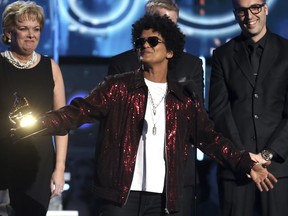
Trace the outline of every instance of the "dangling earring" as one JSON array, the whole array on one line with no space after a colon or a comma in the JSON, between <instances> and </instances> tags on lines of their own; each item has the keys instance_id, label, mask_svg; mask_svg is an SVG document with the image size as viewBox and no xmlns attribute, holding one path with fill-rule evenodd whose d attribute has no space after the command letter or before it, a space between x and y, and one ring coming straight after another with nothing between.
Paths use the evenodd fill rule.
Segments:
<instances>
[{"instance_id":1,"label":"dangling earring","mask_svg":"<svg viewBox=\"0 0 288 216\"><path fill-rule=\"evenodd\" d=\"M9 37L8 39L8 43L11 43L11 39Z\"/></svg>"}]
</instances>

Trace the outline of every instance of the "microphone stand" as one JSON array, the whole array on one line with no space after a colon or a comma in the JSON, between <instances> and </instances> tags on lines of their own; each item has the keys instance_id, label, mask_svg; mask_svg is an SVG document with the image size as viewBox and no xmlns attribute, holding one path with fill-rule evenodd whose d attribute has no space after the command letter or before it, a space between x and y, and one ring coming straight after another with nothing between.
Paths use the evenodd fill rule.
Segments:
<instances>
[{"instance_id":1,"label":"microphone stand","mask_svg":"<svg viewBox=\"0 0 288 216\"><path fill-rule=\"evenodd\" d=\"M197 111L198 107L197 100L195 100L195 117L194 140L194 216L197 216L197 170L196 172L197 166L197 156L198 134L198 113ZM195 94L193 91L193 96L195 96Z\"/></svg>"},{"instance_id":2,"label":"microphone stand","mask_svg":"<svg viewBox=\"0 0 288 216\"><path fill-rule=\"evenodd\" d=\"M196 172L197 166L197 155L198 137L198 103L200 102L199 98L196 94L192 86L195 85L194 82L189 82L185 83L184 89L187 91L190 96L190 98L194 101L195 105L195 113L194 132L194 153L193 151L195 159L194 160L194 216L197 216L197 170Z\"/></svg>"}]
</instances>

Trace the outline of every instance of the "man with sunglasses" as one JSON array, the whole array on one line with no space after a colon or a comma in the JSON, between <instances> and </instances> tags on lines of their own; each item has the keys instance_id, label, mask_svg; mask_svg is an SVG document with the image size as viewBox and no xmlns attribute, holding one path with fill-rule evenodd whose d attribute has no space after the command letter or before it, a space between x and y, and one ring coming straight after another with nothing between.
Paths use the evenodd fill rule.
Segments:
<instances>
[{"instance_id":1,"label":"man with sunglasses","mask_svg":"<svg viewBox=\"0 0 288 216\"><path fill-rule=\"evenodd\" d=\"M184 52L177 62L173 67L169 74L171 79L176 80L182 83L191 82L191 87L202 99L203 95L203 90L204 86L203 81L203 76L202 61L197 57L191 54ZM196 203L195 195L200 196L200 188L198 175L196 175L196 169L194 161L196 160L195 153L194 149L189 152L187 166L185 172L184 196L183 201L183 216L192 216L195 212ZM118 74L122 73L140 68L141 64L138 58L137 54L134 49L117 55L111 58L110 63L108 69L108 74ZM166 15L175 23L177 23L179 15L179 8L177 4L172 0L149 0L145 6L145 10L146 14L155 14ZM153 45L153 38L148 41L149 45ZM192 149L192 145L188 147ZM196 181L196 187L194 186ZM197 187L197 190L194 189Z\"/></svg>"},{"instance_id":2,"label":"man with sunglasses","mask_svg":"<svg viewBox=\"0 0 288 216\"><path fill-rule=\"evenodd\" d=\"M95 215L100 216L163 216L168 214L172 216L178 216L181 209L184 171L190 141L197 139L196 145L211 158L237 172L243 173L253 179L259 190L269 190L277 180L258 162L260 157L245 151L238 151L230 141L215 131L199 97L189 87L169 78L169 71L183 52L185 37L177 25L166 16L152 15L146 15L134 23L132 29L132 36L133 44L143 65L140 70L136 70L122 74L106 77L90 94L83 98L79 97L72 100L70 104L56 111L51 111L42 116L28 132L34 134L37 129L43 133L63 135L85 123L103 120L102 132L96 147L94 191L99 200L100 207ZM25 133L25 129L18 128L13 134L15 139L21 131ZM263 165L269 165L268 161Z\"/></svg>"},{"instance_id":3,"label":"man with sunglasses","mask_svg":"<svg viewBox=\"0 0 288 216\"><path fill-rule=\"evenodd\" d=\"M232 0L235 18L242 30L241 34L214 51L210 84L209 107L210 117L215 123L216 130L232 140L238 149L251 151L260 155L267 161L273 161L268 169L275 174L278 179L278 183L272 191L259 193L252 182L245 179L241 180L232 172L220 167L218 171L218 184L222 216L250 216L254 215L265 216L286 216L288 211L288 91L288 41L281 37L269 31L266 25L266 20L268 13L268 6L265 0Z\"/></svg>"},{"instance_id":4,"label":"man with sunglasses","mask_svg":"<svg viewBox=\"0 0 288 216\"><path fill-rule=\"evenodd\" d=\"M203 97L203 90L204 86L203 81L203 74L202 61L197 57L191 54L184 52L175 66L171 72L171 78L172 78L181 82L191 81L192 80L195 84L194 88L199 96ZM108 68L108 74L118 74L140 68L141 64L138 58L137 54L134 49L132 49L112 57L110 60ZM177 4L172 0L149 0L145 5L145 10L146 14L155 14L166 15L175 23L177 23L179 16L179 8Z\"/></svg>"}]
</instances>

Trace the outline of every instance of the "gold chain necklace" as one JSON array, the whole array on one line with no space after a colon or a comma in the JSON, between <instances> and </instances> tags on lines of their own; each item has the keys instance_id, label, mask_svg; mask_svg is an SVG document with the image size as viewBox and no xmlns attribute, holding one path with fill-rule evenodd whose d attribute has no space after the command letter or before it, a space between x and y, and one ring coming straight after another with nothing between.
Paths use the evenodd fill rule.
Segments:
<instances>
[{"instance_id":1,"label":"gold chain necklace","mask_svg":"<svg viewBox=\"0 0 288 216\"><path fill-rule=\"evenodd\" d=\"M22 63L17 59L13 56L12 52L8 50L7 49L4 53L4 57L12 64L16 67L20 69L26 69L28 68L36 62L37 58L36 52L34 51L33 51L31 59L26 62L27 63Z\"/></svg>"}]
</instances>

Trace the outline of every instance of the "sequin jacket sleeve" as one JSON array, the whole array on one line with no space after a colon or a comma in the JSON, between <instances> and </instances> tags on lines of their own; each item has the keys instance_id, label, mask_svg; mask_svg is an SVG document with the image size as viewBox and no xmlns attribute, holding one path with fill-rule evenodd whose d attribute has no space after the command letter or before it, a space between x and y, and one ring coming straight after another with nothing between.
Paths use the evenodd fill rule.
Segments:
<instances>
[{"instance_id":1,"label":"sequin jacket sleeve","mask_svg":"<svg viewBox=\"0 0 288 216\"><path fill-rule=\"evenodd\" d=\"M85 123L92 123L104 117L108 111L111 104L111 100L109 100L109 90L111 91L108 86L106 80L104 80L94 89L91 92L87 97L83 98L79 97L72 100L71 104L60 109L56 111L52 111L47 113L43 118L42 124L48 129L47 133L60 135L67 134L71 129L75 129L79 127Z\"/></svg>"},{"instance_id":2,"label":"sequin jacket sleeve","mask_svg":"<svg viewBox=\"0 0 288 216\"><path fill-rule=\"evenodd\" d=\"M250 173L251 169L255 163L250 159L249 152L243 151L238 150L234 144L228 139L224 137L219 133L214 130L214 123L209 119L207 114L203 107L203 104L197 99L196 106L196 123L194 129L197 133L196 137L197 137L198 148L202 150L204 153L224 166L228 167L236 172L246 173Z\"/></svg>"}]
</instances>

